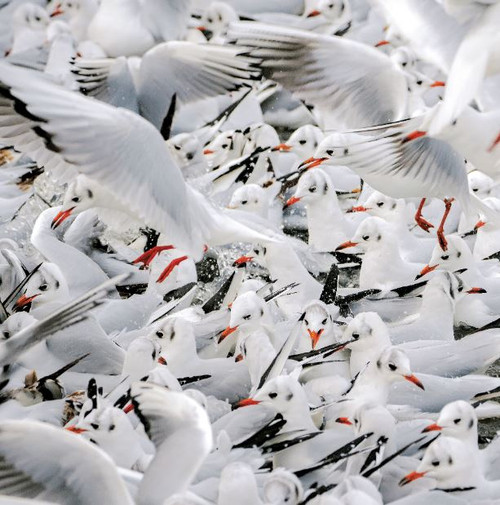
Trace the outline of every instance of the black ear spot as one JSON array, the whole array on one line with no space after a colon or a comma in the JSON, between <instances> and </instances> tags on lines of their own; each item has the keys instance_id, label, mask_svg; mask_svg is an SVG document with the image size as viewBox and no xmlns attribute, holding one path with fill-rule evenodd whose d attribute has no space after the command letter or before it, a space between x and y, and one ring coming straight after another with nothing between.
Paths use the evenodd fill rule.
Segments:
<instances>
[{"instance_id":1,"label":"black ear spot","mask_svg":"<svg viewBox=\"0 0 500 505\"><path fill-rule=\"evenodd\" d=\"M348 155L349 153L349 149L347 148L345 148L343 152L344 155Z\"/></svg>"},{"instance_id":2,"label":"black ear spot","mask_svg":"<svg viewBox=\"0 0 500 505\"><path fill-rule=\"evenodd\" d=\"M468 428L470 429L472 428L474 424L474 420L472 418L469 423Z\"/></svg>"},{"instance_id":3,"label":"black ear spot","mask_svg":"<svg viewBox=\"0 0 500 505\"><path fill-rule=\"evenodd\" d=\"M93 198L93 192L89 189L88 188L87 193L89 198Z\"/></svg>"}]
</instances>

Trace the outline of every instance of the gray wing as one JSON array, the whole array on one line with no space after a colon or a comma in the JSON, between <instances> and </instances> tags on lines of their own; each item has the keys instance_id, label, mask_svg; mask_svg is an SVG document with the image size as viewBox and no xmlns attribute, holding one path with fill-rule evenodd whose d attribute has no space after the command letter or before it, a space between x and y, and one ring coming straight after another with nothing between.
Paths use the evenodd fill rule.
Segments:
<instances>
[{"instance_id":1,"label":"gray wing","mask_svg":"<svg viewBox=\"0 0 500 505\"><path fill-rule=\"evenodd\" d=\"M339 37L318 35L304 31L252 22L231 23L228 33L229 40L249 49L250 54L262 59L262 68L268 71L272 78L293 92L300 98L343 121L347 128L361 127L390 122L402 118L406 111L407 89L405 78L403 74L386 55L366 45Z\"/></svg>"}]
</instances>

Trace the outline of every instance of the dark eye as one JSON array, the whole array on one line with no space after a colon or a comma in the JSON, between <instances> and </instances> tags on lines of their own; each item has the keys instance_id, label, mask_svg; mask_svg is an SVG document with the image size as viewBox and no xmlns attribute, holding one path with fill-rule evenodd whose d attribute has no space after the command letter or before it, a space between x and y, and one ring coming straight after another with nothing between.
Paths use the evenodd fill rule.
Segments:
<instances>
[{"instance_id":1,"label":"dark eye","mask_svg":"<svg viewBox=\"0 0 500 505\"><path fill-rule=\"evenodd\" d=\"M326 150L326 154L329 156L332 156L334 154L334 150L332 149L328 149L330 150Z\"/></svg>"},{"instance_id":2,"label":"dark eye","mask_svg":"<svg viewBox=\"0 0 500 505\"><path fill-rule=\"evenodd\" d=\"M181 150L181 147L177 145L174 145L174 148L177 150Z\"/></svg>"},{"instance_id":3,"label":"dark eye","mask_svg":"<svg viewBox=\"0 0 500 505\"><path fill-rule=\"evenodd\" d=\"M241 201L242 206L243 205L245 205L249 202L246 200L245 200Z\"/></svg>"},{"instance_id":4,"label":"dark eye","mask_svg":"<svg viewBox=\"0 0 500 505\"><path fill-rule=\"evenodd\" d=\"M219 21L222 21L222 15L220 14L218 15Z\"/></svg>"},{"instance_id":5,"label":"dark eye","mask_svg":"<svg viewBox=\"0 0 500 505\"><path fill-rule=\"evenodd\" d=\"M457 253L457 258L460 258L462 253L460 251L458 252Z\"/></svg>"},{"instance_id":6,"label":"dark eye","mask_svg":"<svg viewBox=\"0 0 500 505\"><path fill-rule=\"evenodd\" d=\"M440 465L440 461L438 460L433 461L431 462L432 466L436 467Z\"/></svg>"},{"instance_id":7,"label":"dark eye","mask_svg":"<svg viewBox=\"0 0 500 505\"><path fill-rule=\"evenodd\" d=\"M383 200L382 202L378 202L376 205L379 207L382 207L384 204Z\"/></svg>"},{"instance_id":8,"label":"dark eye","mask_svg":"<svg viewBox=\"0 0 500 505\"><path fill-rule=\"evenodd\" d=\"M91 427L96 430L99 428L99 424L93 423L91 423Z\"/></svg>"},{"instance_id":9,"label":"dark eye","mask_svg":"<svg viewBox=\"0 0 500 505\"><path fill-rule=\"evenodd\" d=\"M36 16L35 19L37 22L41 21L41 18L38 16Z\"/></svg>"},{"instance_id":10,"label":"dark eye","mask_svg":"<svg viewBox=\"0 0 500 505\"><path fill-rule=\"evenodd\" d=\"M442 255L441 258L442 260L446 260L449 259L449 255Z\"/></svg>"},{"instance_id":11,"label":"dark eye","mask_svg":"<svg viewBox=\"0 0 500 505\"><path fill-rule=\"evenodd\" d=\"M80 201L80 197L75 196L75 198L74 196L71 200L76 203L78 203Z\"/></svg>"},{"instance_id":12,"label":"dark eye","mask_svg":"<svg viewBox=\"0 0 500 505\"><path fill-rule=\"evenodd\" d=\"M213 21L213 19L211 18L207 18L207 21L210 23L214 22Z\"/></svg>"},{"instance_id":13,"label":"dark eye","mask_svg":"<svg viewBox=\"0 0 500 505\"><path fill-rule=\"evenodd\" d=\"M369 240L370 236L369 235L365 235L361 237L363 238L362 239L366 241Z\"/></svg>"},{"instance_id":14,"label":"dark eye","mask_svg":"<svg viewBox=\"0 0 500 505\"><path fill-rule=\"evenodd\" d=\"M113 431L115 429L115 425L113 424L109 426L109 431Z\"/></svg>"},{"instance_id":15,"label":"dark eye","mask_svg":"<svg viewBox=\"0 0 500 505\"><path fill-rule=\"evenodd\" d=\"M461 418L454 419L454 424L459 424L461 422Z\"/></svg>"},{"instance_id":16,"label":"dark eye","mask_svg":"<svg viewBox=\"0 0 500 505\"><path fill-rule=\"evenodd\" d=\"M357 418L354 418L354 423L356 424L360 423L359 422Z\"/></svg>"},{"instance_id":17,"label":"dark eye","mask_svg":"<svg viewBox=\"0 0 500 505\"><path fill-rule=\"evenodd\" d=\"M272 392L271 394L270 392L268 396L272 399L276 398L278 396L276 392Z\"/></svg>"},{"instance_id":18,"label":"dark eye","mask_svg":"<svg viewBox=\"0 0 500 505\"><path fill-rule=\"evenodd\" d=\"M163 338L164 334L164 332L160 330L156 332L156 336L159 338Z\"/></svg>"},{"instance_id":19,"label":"dark eye","mask_svg":"<svg viewBox=\"0 0 500 505\"><path fill-rule=\"evenodd\" d=\"M300 140L299 143L300 145L304 145L306 142L306 140Z\"/></svg>"},{"instance_id":20,"label":"dark eye","mask_svg":"<svg viewBox=\"0 0 500 505\"><path fill-rule=\"evenodd\" d=\"M480 189L478 188L473 188L472 191L474 192L476 192Z\"/></svg>"},{"instance_id":21,"label":"dark eye","mask_svg":"<svg viewBox=\"0 0 500 505\"><path fill-rule=\"evenodd\" d=\"M243 316L243 319L246 320L250 320L252 316L250 315L252 314L250 314Z\"/></svg>"},{"instance_id":22,"label":"dark eye","mask_svg":"<svg viewBox=\"0 0 500 505\"><path fill-rule=\"evenodd\" d=\"M223 144L221 147L224 149L226 149L228 146L228 144Z\"/></svg>"},{"instance_id":23,"label":"dark eye","mask_svg":"<svg viewBox=\"0 0 500 505\"><path fill-rule=\"evenodd\" d=\"M47 284L43 284L39 286L39 290L42 291L46 291L48 289L48 285Z\"/></svg>"},{"instance_id":24,"label":"dark eye","mask_svg":"<svg viewBox=\"0 0 500 505\"><path fill-rule=\"evenodd\" d=\"M316 192L317 188L316 186L312 186L309 188L309 192L314 193Z\"/></svg>"},{"instance_id":25,"label":"dark eye","mask_svg":"<svg viewBox=\"0 0 500 505\"><path fill-rule=\"evenodd\" d=\"M186 156L187 160L192 160L194 156L192 153L187 153Z\"/></svg>"},{"instance_id":26,"label":"dark eye","mask_svg":"<svg viewBox=\"0 0 500 505\"><path fill-rule=\"evenodd\" d=\"M389 363L388 366L391 371L393 371L397 370L397 366L395 364L391 363Z\"/></svg>"},{"instance_id":27,"label":"dark eye","mask_svg":"<svg viewBox=\"0 0 500 505\"><path fill-rule=\"evenodd\" d=\"M352 338L356 340L358 340L360 338L360 334L358 333L352 333Z\"/></svg>"},{"instance_id":28,"label":"dark eye","mask_svg":"<svg viewBox=\"0 0 500 505\"><path fill-rule=\"evenodd\" d=\"M6 340L7 339L10 337L10 332L8 331L3 331L3 336Z\"/></svg>"},{"instance_id":29,"label":"dark eye","mask_svg":"<svg viewBox=\"0 0 500 505\"><path fill-rule=\"evenodd\" d=\"M328 324L327 323L327 318L325 318L322 322L321 324L324 325Z\"/></svg>"},{"instance_id":30,"label":"dark eye","mask_svg":"<svg viewBox=\"0 0 500 505\"><path fill-rule=\"evenodd\" d=\"M418 80L417 82L416 80L416 83L418 86L422 85L423 80L422 82L422 80Z\"/></svg>"},{"instance_id":31,"label":"dark eye","mask_svg":"<svg viewBox=\"0 0 500 505\"><path fill-rule=\"evenodd\" d=\"M407 62L403 62L402 65L404 68L407 64Z\"/></svg>"}]
</instances>

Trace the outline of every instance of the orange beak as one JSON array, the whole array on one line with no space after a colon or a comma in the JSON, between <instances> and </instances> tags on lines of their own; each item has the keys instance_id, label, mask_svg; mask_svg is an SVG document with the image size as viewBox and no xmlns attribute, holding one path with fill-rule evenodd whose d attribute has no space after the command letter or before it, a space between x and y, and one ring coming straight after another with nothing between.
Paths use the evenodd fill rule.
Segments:
<instances>
[{"instance_id":1,"label":"orange beak","mask_svg":"<svg viewBox=\"0 0 500 505\"><path fill-rule=\"evenodd\" d=\"M79 428L75 426L71 426L64 429L71 432L72 432L76 434L80 434L84 432L88 431L88 430L81 428Z\"/></svg>"},{"instance_id":2,"label":"orange beak","mask_svg":"<svg viewBox=\"0 0 500 505\"><path fill-rule=\"evenodd\" d=\"M346 211L347 213L362 212L366 212L371 209L363 206L356 206L349 209Z\"/></svg>"},{"instance_id":3,"label":"orange beak","mask_svg":"<svg viewBox=\"0 0 500 505\"><path fill-rule=\"evenodd\" d=\"M301 200L301 198L299 197L292 197L288 199L284 206L284 208L290 207L291 206L295 204Z\"/></svg>"},{"instance_id":4,"label":"orange beak","mask_svg":"<svg viewBox=\"0 0 500 505\"><path fill-rule=\"evenodd\" d=\"M35 295L28 297L26 295L22 295L16 302L15 304L15 308L19 309L27 305L32 302L35 298L39 296L39 294L35 294Z\"/></svg>"},{"instance_id":5,"label":"orange beak","mask_svg":"<svg viewBox=\"0 0 500 505\"><path fill-rule=\"evenodd\" d=\"M358 244L357 242L347 241L338 246L335 250L338 251L348 248L357 246Z\"/></svg>"},{"instance_id":6,"label":"orange beak","mask_svg":"<svg viewBox=\"0 0 500 505\"><path fill-rule=\"evenodd\" d=\"M198 29L196 30L202 31L202 32L207 30L205 26L199 26L195 28Z\"/></svg>"},{"instance_id":7,"label":"orange beak","mask_svg":"<svg viewBox=\"0 0 500 505\"><path fill-rule=\"evenodd\" d=\"M204 149L203 154L205 155L214 154L215 151L214 151L210 149ZM201 27L197 28L201 30Z\"/></svg>"},{"instance_id":8,"label":"orange beak","mask_svg":"<svg viewBox=\"0 0 500 505\"><path fill-rule=\"evenodd\" d=\"M386 40L382 40L377 43L376 43L374 47L379 48L377 47L382 47L382 46L390 44L390 42Z\"/></svg>"},{"instance_id":9,"label":"orange beak","mask_svg":"<svg viewBox=\"0 0 500 505\"><path fill-rule=\"evenodd\" d=\"M424 131L415 130L417 131L412 132L405 137L402 142L404 143L417 139L426 135L428 133Z\"/></svg>"},{"instance_id":10,"label":"orange beak","mask_svg":"<svg viewBox=\"0 0 500 505\"><path fill-rule=\"evenodd\" d=\"M442 429L442 427L437 424L433 423L435 424L432 424L423 429L422 433L427 433L433 431L441 431Z\"/></svg>"},{"instance_id":11,"label":"orange beak","mask_svg":"<svg viewBox=\"0 0 500 505\"><path fill-rule=\"evenodd\" d=\"M304 166L307 165L306 168L308 170L317 166L321 165L324 161L328 160L328 158L324 157L320 158L308 158L310 159L306 161L300 166Z\"/></svg>"},{"instance_id":12,"label":"orange beak","mask_svg":"<svg viewBox=\"0 0 500 505\"><path fill-rule=\"evenodd\" d=\"M219 336L218 343L220 343L228 336L234 332L238 329L238 326L232 327L228 326L224 331L223 330Z\"/></svg>"},{"instance_id":13,"label":"orange beak","mask_svg":"<svg viewBox=\"0 0 500 505\"><path fill-rule=\"evenodd\" d=\"M416 385L418 387L423 390L425 390L424 386L423 385L419 379L414 375L413 374L411 375L405 375L404 378L409 381Z\"/></svg>"},{"instance_id":14,"label":"orange beak","mask_svg":"<svg viewBox=\"0 0 500 505\"><path fill-rule=\"evenodd\" d=\"M163 365L167 365L167 362L165 358L161 356L160 356L157 361L159 364Z\"/></svg>"},{"instance_id":15,"label":"orange beak","mask_svg":"<svg viewBox=\"0 0 500 505\"><path fill-rule=\"evenodd\" d=\"M314 10L310 12L307 16L308 18L315 17L321 15L321 12L318 10Z\"/></svg>"},{"instance_id":16,"label":"orange beak","mask_svg":"<svg viewBox=\"0 0 500 505\"><path fill-rule=\"evenodd\" d=\"M482 227L487 223L481 220L479 220L474 227L475 231L476 230Z\"/></svg>"},{"instance_id":17,"label":"orange beak","mask_svg":"<svg viewBox=\"0 0 500 505\"><path fill-rule=\"evenodd\" d=\"M55 217L52 222L51 227L53 229L55 229L61 225L72 213L75 207L72 207L72 208L62 211L59 212Z\"/></svg>"},{"instance_id":18,"label":"orange beak","mask_svg":"<svg viewBox=\"0 0 500 505\"><path fill-rule=\"evenodd\" d=\"M352 425L352 422L348 419L350 418L344 417L338 417L336 420L337 423L348 425Z\"/></svg>"},{"instance_id":19,"label":"orange beak","mask_svg":"<svg viewBox=\"0 0 500 505\"><path fill-rule=\"evenodd\" d=\"M61 8L61 4L58 4L50 15L51 18L64 14L64 12Z\"/></svg>"},{"instance_id":20,"label":"orange beak","mask_svg":"<svg viewBox=\"0 0 500 505\"><path fill-rule=\"evenodd\" d=\"M243 407L252 405L256 405L260 403L260 401L257 401L251 398L247 398L242 400L241 400L237 403L237 407Z\"/></svg>"},{"instance_id":21,"label":"orange beak","mask_svg":"<svg viewBox=\"0 0 500 505\"><path fill-rule=\"evenodd\" d=\"M233 264L233 266L236 266L245 264L253 259L253 256L241 256L241 257L235 260Z\"/></svg>"},{"instance_id":22,"label":"orange beak","mask_svg":"<svg viewBox=\"0 0 500 505\"><path fill-rule=\"evenodd\" d=\"M276 146L272 148L272 151L281 151L286 152L290 151L293 147L289 145L284 143L281 143Z\"/></svg>"},{"instance_id":23,"label":"orange beak","mask_svg":"<svg viewBox=\"0 0 500 505\"><path fill-rule=\"evenodd\" d=\"M488 292L483 288L477 287L473 287L466 292L469 294L484 294Z\"/></svg>"},{"instance_id":24,"label":"orange beak","mask_svg":"<svg viewBox=\"0 0 500 505\"><path fill-rule=\"evenodd\" d=\"M239 362L243 360L244 358L244 357L241 353L239 354L235 357L235 362Z\"/></svg>"},{"instance_id":25,"label":"orange beak","mask_svg":"<svg viewBox=\"0 0 500 505\"><path fill-rule=\"evenodd\" d=\"M431 88L438 87L443 87L445 86L445 82L441 81L434 81L430 86Z\"/></svg>"},{"instance_id":26,"label":"orange beak","mask_svg":"<svg viewBox=\"0 0 500 505\"><path fill-rule=\"evenodd\" d=\"M400 486L403 486L413 481L425 476L426 472L418 472L414 471L405 476L399 483Z\"/></svg>"},{"instance_id":27,"label":"orange beak","mask_svg":"<svg viewBox=\"0 0 500 505\"><path fill-rule=\"evenodd\" d=\"M417 276L416 279L418 279L422 277L435 270L439 265L440 264L433 265L435 266L426 265Z\"/></svg>"},{"instance_id":28,"label":"orange beak","mask_svg":"<svg viewBox=\"0 0 500 505\"><path fill-rule=\"evenodd\" d=\"M317 332L309 329L307 329L308 332L312 342L312 349L314 350L324 330L323 328Z\"/></svg>"}]
</instances>

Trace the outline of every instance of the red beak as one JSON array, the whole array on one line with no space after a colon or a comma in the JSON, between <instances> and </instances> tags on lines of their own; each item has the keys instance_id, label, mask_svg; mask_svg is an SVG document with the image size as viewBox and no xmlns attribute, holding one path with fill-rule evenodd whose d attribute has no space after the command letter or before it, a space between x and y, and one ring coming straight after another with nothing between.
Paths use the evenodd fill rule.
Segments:
<instances>
[{"instance_id":1,"label":"red beak","mask_svg":"<svg viewBox=\"0 0 500 505\"><path fill-rule=\"evenodd\" d=\"M430 85L431 88L438 87L443 87L445 86L445 82L441 81L436 81Z\"/></svg>"},{"instance_id":2,"label":"red beak","mask_svg":"<svg viewBox=\"0 0 500 505\"><path fill-rule=\"evenodd\" d=\"M206 27L204 26L198 26L196 29L203 32L204 31L206 31Z\"/></svg>"},{"instance_id":3,"label":"red beak","mask_svg":"<svg viewBox=\"0 0 500 505\"><path fill-rule=\"evenodd\" d=\"M204 155L214 154L212 153L216 152L210 149L205 149L203 152ZM199 29L202 30L202 27L197 28Z\"/></svg>"},{"instance_id":4,"label":"red beak","mask_svg":"<svg viewBox=\"0 0 500 505\"><path fill-rule=\"evenodd\" d=\"M15 306L17 308L21 308L27 305L32 302L35 298L39 296L39 294L36 294L32 296L28 297L24 294L16 301Z\"/></svg>"},{"instance_id":5,"label":"red beak","mask_svg":"<svg viewBox=\"0 0 500 505\"><path fill-rule=\"evenodd\" d=\"M496 146L500 143L500 133L499 133L496 138L493 142L491 146L488 148L488 152L492 152Z\"/></svg>"},{"instance_id":6,"label":"red beak","mask_svg":"<svg viewBox=\"0 0 500 505\"><path fill-rule=\"evenodd\" d=\"M348 213L361 212L365 212L371 209L363 206L355 206L357 207L352 207L352 208L347 210L346 212Z\"/></svg>"},{"instance_id":7,"label":"red beak","mask_svg":"<svg viewBox=\"0 0 500 505\"><path fill-rule=\"evenodd\" d=\"M417 276L416 279L418 279L435 270L439 265L440 264L433 265L435 266L426 265Z\"/></svg>"},{"instance_id":8,"label":"red beak","mask_svg":"<svg viewBox=\"0 0 500 505\"><path fill-rule=\"evenodd\" d=\"M282 143L272 148L272 151L282 151L286 152L290 151L293 147L287 144L283 143Z\"/></svg>"},{"instance_id":9,"label":"red beak","mask_svg":"<svg viewBox=\"0 0 500 505\"><path fill-rule=\"evenodd\" d=\"M260 403L260 401L257 401L251 398L247 398L238 402L237 405L239 407L243 407L252 405L256 405Z\"/></svg>"},{"instance_id":10,"label":"red beak","mask_svg":"<svg viewBox=\"0 0 500 505\"><path fill-rule=\"evenodd\" d=\"M308 18L315 17L322 14L321 13L319 10L314 10L310 12L307 16Z\"/></svg>"},{"instance_id":11,"label":"red beak","mask_svg":"<svg viewBox=\"0 0 500 505\"><path fill-rule=\"evenodd\" d=\"M88 431L88 430L81 428L79 428L75 426L68 426L70 427L66 427L65 430L72 432L76 434L80 434L84 432Z\"/></svg>"},{"instance_id":12,"label":"red beak","mask_svg":"<svg viewBox=\"0 0 500 505\"><path fill-rule=\"evenodd\" d=\"M390 44L390 42L386 40L382 40L377 43L376 43L374 47L379 48L377 47L382 47L382 46Z\"/></svg>"},{"instance_id":13,"label":"red beak","mask_svg":"<svg viewBox=\"0 0 500 505\"><path fill-rule=\"evenodd\" d=\"M418 472L414 471L405 476L399 483L400 486L403 486L407 484L424 476L425 476L426 472Z\"/></svg>"},{"instance_id":14,"label":"red beak","mask_svg":"<svg viewBox=\"0 0 500 505\"><path fill-rule=\"evenodd\" d=\"M427 433L433 431L441 431L442 429L442 427L437 424L432 424L428 426L421 432L423 433Z\"/></svg>"},{"instance_id":15,"label":"red beak","mask_svg":"<svg viewBox=\"0 0 500 505\"><path fill-rule=\"evenodd\" d=\"M123 410L126 414L134 410L134 405L131 403L130 403L124 407Z\"/></svg>"},{"instance_id":16,"label":"red beak","mask_svg":"<svg viewBox=\"0 0 500 505\"><path fill-rule=\"evenodd\" d=\"M55 217L52 222L51 227L53 229L55 229L61 225L72 213L75 207L72 207L72 208L65 210L59 212Z\"/></svg>"},{"instance_id":17,"label":"red beak","mask_svg":"<svg viewBox=\"0 0 500 505\"><path fill-rule=\"evenodd\" d=\"M288 199L284 206L286 208L291 206L295 204L301 200L301 198L299 197L292 197Z\"/></svg>"},{"instance_id":18,"label":"red beak","mask_svg":"<svg viewBox=\"0 0 500 505\"><path fill-rule=\"evenodd\" d=\"M411 375L405 375L404 378L409 381L411 382L423 390L425 390L424 386L423 385L419 379L414 375L413 374Z\"/></svg>"},{"instance_id":19,"label":"red beak","mask_svg":"<svg viewBox=\"0 0 500 505\"><path fill-rule=\"evenodd\" d=\"M251 256L241 256L241 257L235 260L233 264L233 266L235 266L245 264L253 259L253 257Z\"/></svg>"},{"instance_id":20,"label":"red beak","mask_svg":"<svg viewBox=\"0 0 500 505\"><path fill-rule=\"evenodd\" d=\"M358 244L357 242L347 241L338 246L335 250L338 251L348 248L357 246Z\"/></svg>"},{"instance_id":21,"label":"red beak","mask_svg":"<svg viewBox=\"0 0 500 505\"><path fill-rule=\"evenodd\" d=\"M61 4L58 4L51 14L50 15L51 18L55 17L64 13L64 12L61 8Z\"/></svg>"},{"instance_id":22,"label":"red beak","mask_svg":"<svg viewBox=\"0 0 500 505\"><path fill-rule=\"evenodd\" d=\"M312 349L314 350L324 330L323 328L317 332L313 331L314 330L307 329L308 332L312 342Z\"/></svg>"},{"instance_id":23,"label":"red beak","mask_svg":"<svg viewBox=\"0 0 500 505\"><path fill-rule=\"evenodd\" d=\"M417 131L412 132L406 136L402 142L404 143L417 139L426 135L428 133L424 131L415 130Z\"/></svg>"},{"instance_id":24,"label":"red beak","mask_svg":"<svg viewBox=\"0 0 500 505\"><path fill-rule=\"evenodd\" d=\"M348 419L350 418L344 417L338 417L336 420L337 423L348 425L352 425L352 422Z\"/></svg>"},{"instance_id":25,"label":"red beak","mask_svg":"<svg viewBox=\"0 0 500 505\"><path fill-rule=\"evenodd\" d=\"M157 361L159 364L163 365L167 365L167 362L165 358L161 356L160 356Z\"/></svg>"},{"instance_id":26,"label":"red beak","mask_svg":"<svg viewBox=\"0 0 500 505\"><path fill-rule=\"evenodd\" d=\"M476 230L482 227L487 223L481 220L479 220L474 227L475 231Z\"/></svg>"},{"instance_id":27,"label":"red beak","mask_svg":"<svg viewBox=\"0 0 500 505\"><path fill-rule=\"evenodd\" d=\"M239 354L235 357L235 362L239 362L243 360L244 358L244 357L241 353Z\"/></svg>"},{"instance_id":28,"label":"red beak","mask_svg":"<svg viewBox=\"0 0 500 505\"><path fill-rule=\"evenodd\" d=\"M477 287L473 287L466 292L469 294L484 294L488 292L483 288Z\"/></svg>"},{"instance_id":29,"label":"red beak","mask_svg":"<svg viewBox=\"0 0 500 505\"><path fill-rule=\"evenodd\" d=\"M220 343L228 336L234 332L238 329L238 326L232 327L228 326L224 331L223 330L219 336L218 343Z\"/></svg>"}]
</instances>

